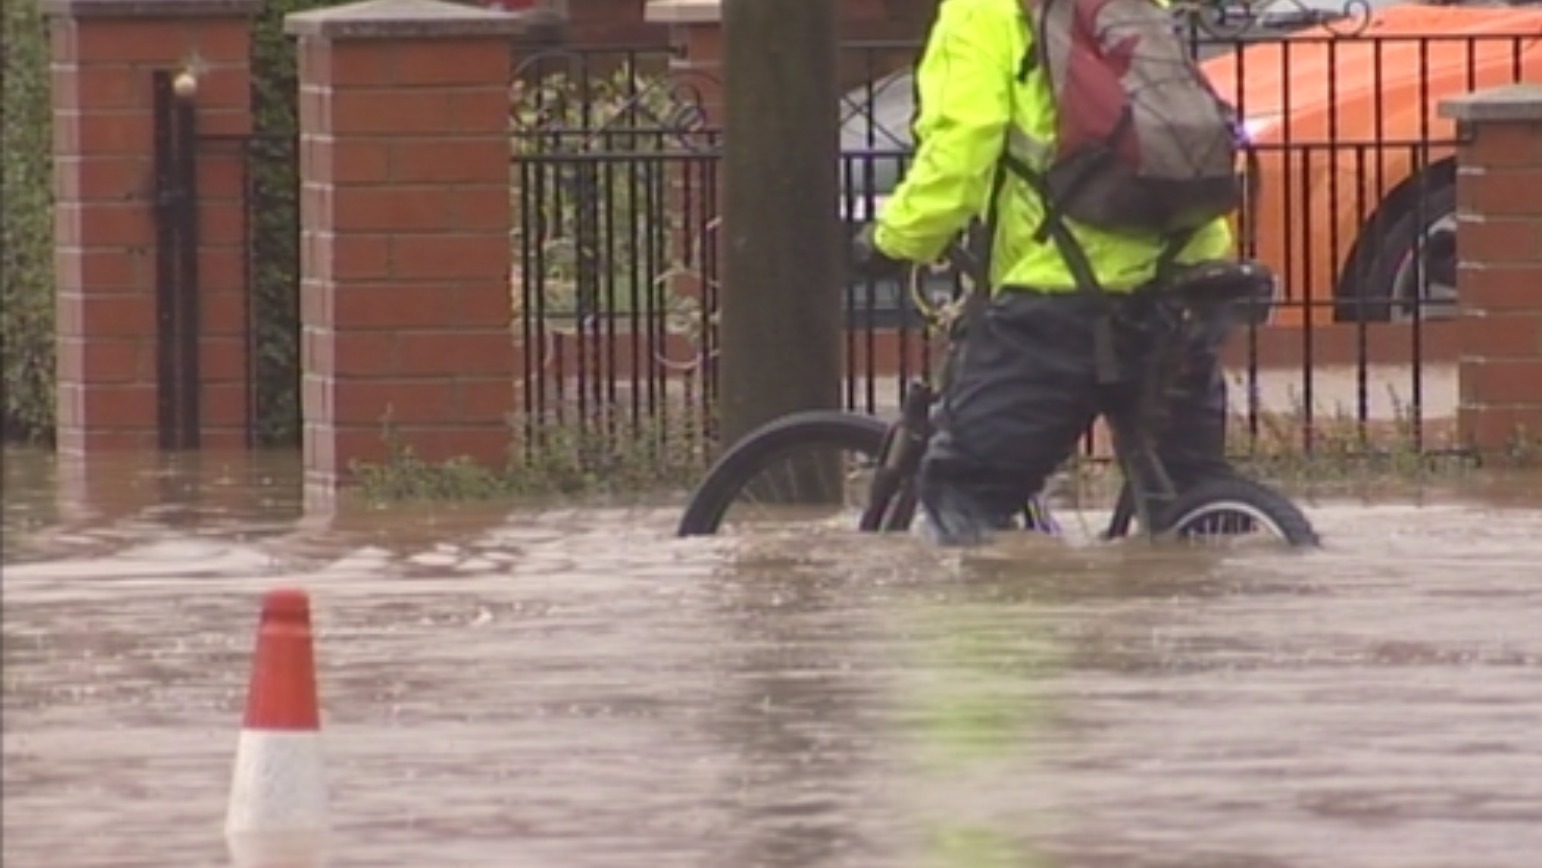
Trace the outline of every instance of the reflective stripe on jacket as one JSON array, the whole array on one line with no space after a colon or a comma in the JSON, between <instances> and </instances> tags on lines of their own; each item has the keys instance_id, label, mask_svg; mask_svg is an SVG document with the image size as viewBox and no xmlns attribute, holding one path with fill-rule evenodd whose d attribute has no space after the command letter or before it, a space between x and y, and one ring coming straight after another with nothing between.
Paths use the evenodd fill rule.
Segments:
<instances>
[{"instance_id":1,"label":"reflective stripe on jacket","mask_svg":"<svg viewBox=\"0 0 1542 868\"><path fill-rule=\"evenodd\" d=\"M906 175L878 217L875 244L889 256L919 262L934 262L972 217L985 217L992 183L1003 149L1011 139L1013 153L1033 166L1044 165L1057 129L1054 104L1046 79L1039 71L1021 77L1032 38L1019 0L943 0L916 75L920 111L915 124L917 151ZM1053 240L1035 240L1045 214L1042 200L1023 180L1008 171L1002 191L992 257L991 285L1058 291L1075 289L1075 282ZM1151 279L1166 242L1162 237L1110 233L1067 220L1105 289L1125 292ZM1177 260L1183 263L1231 255L1232 234L1225 220L1218 220L1197 233Z\"/></svg>"}]
</instances>

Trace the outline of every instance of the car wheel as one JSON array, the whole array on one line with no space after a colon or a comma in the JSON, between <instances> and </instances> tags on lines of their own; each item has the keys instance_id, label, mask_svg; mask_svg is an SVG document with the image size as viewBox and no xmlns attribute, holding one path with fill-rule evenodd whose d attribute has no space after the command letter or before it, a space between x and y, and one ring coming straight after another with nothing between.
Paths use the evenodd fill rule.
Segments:
<instances>
[{"instance_id":1,"label":"car wheel","mask_svg":"<svg viewBox=\"0 0 1542 868\"><path fill-rule=\"evenodd\" d=\"M1454 185L1444 182L1429 191L1422 208L1404 207L1387 216L1391 219L1376 218L1367 229L1369 246L1357 256L1342 281L1346 291L1341 294L1340 320L1374 322L1447 319L1457 314L1456 195Z\"/></svg>"}]
</instances>

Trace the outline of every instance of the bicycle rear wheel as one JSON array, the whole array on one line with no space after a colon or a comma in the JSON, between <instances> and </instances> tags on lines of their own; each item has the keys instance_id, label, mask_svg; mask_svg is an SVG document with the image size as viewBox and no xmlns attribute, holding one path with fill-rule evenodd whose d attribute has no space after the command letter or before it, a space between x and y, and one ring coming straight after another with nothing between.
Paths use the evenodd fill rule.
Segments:
<instances>
[{"instance_id":1,"label":"bicycle rear wheel","mask_svg":"<svg viewBox=\"0 0 1542 868\"><path fill-rule=\"evenodd\" d=\"M1231 476L1206 480L1181 493L1164 511L1159 525L1161 538L1196 545L1234 544L1241 541L1268 540L1295 548L1317 547L1321 542L1310 521L1295 503L1273 488L1245 477Z\"/></svg>"},{"instance_id":2,"label":"bicycle rear wheel","mask_svg":"<svg viewBox=\"0 0 1542 868\"><path fill-rule=\"evenodd\" d=\"M717 459L693 492L677 529L678 536L713 535L727 524L764 525L824 519L864 509L890 424L872 416L836 411L811 411L792 414L770 422L743 438Z\"/></svg>"}]
</instances>

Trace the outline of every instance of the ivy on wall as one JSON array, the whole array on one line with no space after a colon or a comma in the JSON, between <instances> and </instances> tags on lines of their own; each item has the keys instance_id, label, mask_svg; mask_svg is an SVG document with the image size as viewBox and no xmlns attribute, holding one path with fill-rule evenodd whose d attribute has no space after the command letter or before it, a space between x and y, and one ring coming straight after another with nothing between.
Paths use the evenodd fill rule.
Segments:
<instances>
[{"instance_id":1,"label":"ivy on wall","mask_svg":"<svg viewBox=\"0 0 1542 868\"><path fill-rule=\"evenodd\" d=\"M341 5L341 0L267 0L253 28L253 84L254 138L252 143L251 260L256 316L258 431L260 443L273 446L297 445L300 437L299 368L299 256L297 72L295 42L282 33L285 15L314 8Z\"/></svg>"},{"instance_id":2,"label":"ivy on wall","mask_svg":"<svg viewBox=\"0 0 1542 868\"><path fill-rule=\"evenodd\" d=\"M6 0L0 7L0 26L5 50L0 53L0 202L0 364L3 374L3 402L0 406L0 422L6 442L50 442L54 432L54 337L52 131L48 30L36 0Z\"/></svg>"}]
</instances>

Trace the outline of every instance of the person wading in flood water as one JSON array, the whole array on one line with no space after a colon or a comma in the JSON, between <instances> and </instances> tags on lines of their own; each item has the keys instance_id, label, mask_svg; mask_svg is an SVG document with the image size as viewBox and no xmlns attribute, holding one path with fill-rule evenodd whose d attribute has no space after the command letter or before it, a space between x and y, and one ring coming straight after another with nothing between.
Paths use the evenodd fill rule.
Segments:
<instances>
[{"instance_id":1,"label":"person wading in flood water","mask_svg":"<svg viewBox=\"0 0 1542 868\"><path fill-rule=\"evenodd\" d=\"M942 544L978 544L993 530L1009 526L1022 505L1069 455L1098 413L1129 404L1135 396L1130 369L1139 352L1137 290L1179 265L1231 258L1233 241L1226 217L1242 202L1235 161L1239 132L1232 112L1213 93L1176 34L1169 10L1153 0L942 0L917 72L916 156L902 182L873 222L856 235L851 253L856 270L875 279L899 279L913 264L934 262L972 219L985 219L989 299L965 315L964 335L921 470L920 498L931 534ZM1157 451L1179 489L1230 470L1224 455L1225 388L1215 347L1197 348L1187 366Z\"/></svg>"}]
</instances>

